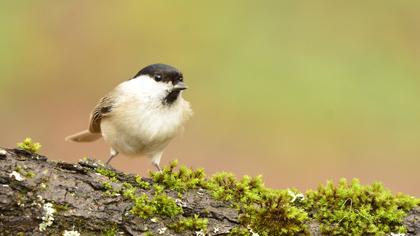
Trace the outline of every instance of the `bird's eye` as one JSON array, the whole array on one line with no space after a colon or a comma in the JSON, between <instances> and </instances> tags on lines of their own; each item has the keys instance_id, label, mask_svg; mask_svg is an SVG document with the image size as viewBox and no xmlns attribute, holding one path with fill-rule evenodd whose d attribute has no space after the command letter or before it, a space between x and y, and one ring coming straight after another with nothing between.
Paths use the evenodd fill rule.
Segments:
<instances>
[{"instance_id":1,"label":"bird's eye","mask_svg":"<svg viewBox=\"0 0 420 236\"><path fill-rule=\"evenodd\" d=\"M155 75L154 77L155 81L159 82L160 81L162 80L162 76L160 75Z\"/></svg>"},{"instance_id":2,"label":"bird's eye","mask_svg":"<svg viewBox=\"0 0 420 236\"><path fill-rule=\"evenodd\" d=\"M180 76L179 81L183 82L183 77L181 77Z\"/></svg>"}]
</instances>

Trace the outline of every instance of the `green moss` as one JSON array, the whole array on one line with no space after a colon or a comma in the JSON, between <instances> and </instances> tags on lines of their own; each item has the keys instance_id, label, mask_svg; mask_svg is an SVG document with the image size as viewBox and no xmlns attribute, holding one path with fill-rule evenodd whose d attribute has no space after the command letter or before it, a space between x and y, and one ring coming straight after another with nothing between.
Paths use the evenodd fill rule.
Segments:
<instances>
[{"instance_id":1,"label":"green moss","mask_svg":"<svg viewBox=\"0 0 420 236\"><path fill-rule=\"evenodd\" d=\"M178 215L182 213L182 208L176 204L175 200L164 193L162 187L157 185L155 187L155 193L151 198L147 194L143 193L139 195L136 194L137 188L133 186L129 183L124 183L122 193L125 198L132 200L134 204L130 211L131 214L136 215L140 217L145 219L157 215L172 217Z\"/></svg>"},{"instance_id":2,"label":"green moss","mask_svg":"<svg viewBox=\"0 0 420 236\"><path fill-rule=\"evenodd\" d=\"M95 169L96 173L98 173L111 179L112 178L116 179L117 174L113 171L112 170L100 167L99 167Z\"/></svg>"},{"instance_id":3,"label":"green moss","mask_svg":"<svg viewBox=\"0 0 420 236\"><path fill-rule=\"evenodd\" d=\"M18 164L15 169L15 171L21 174L21 175L26 177L27 178L33 178L35 175L36 174L30 171L27 171L27 168L19 166Z\"/></svg>"},{"instance_id":4,"label":"green moss","mask_svg":"<svg viewBox=\"0 0 420 236\"><path fill-rule=\"evenodd\" d=\"M130 213L134 215L136 215L142 218L146 219L154 215L155 215L156 211L157 211L156 207L152 204L152 202L148 196L144 193L139 196L137 196L133 199L132 199L134 202L134 206L131 208Z\"/></svg>"},{"instance_id":5,"label":"green moss","mask_svg":"<svg viewBox=\"0 0 420 236\"><path fill-rule=\"evenodd\" d=\"M157 192L163 192L162 188L174 190L181 192L191 189L200 187L209 190L215 198L220 200L229 201L236 210L237 208L240 218L241 224L245 226L249 226L261 235L287 235L306 232L305 223L307 219L307 214L303 209L298 207L298 202L292 202L292 198L287 191L282 191L272 190L264 187L261 175L254 178L246 176L239 180L229 173L219 173L206 180L204 171L202 169L194 170L182 167L176 172L177 161L173 162L161 172L151 173L151 177L156 184L153 186Z\"/></svg>"},{"instance_id":6,"label":"green moss","mask_svg":"<svg viewBox=\"0 0 420 236\"><path fill-rule=\"evenodd\" d=\"M246 228L242 226L238 227L236 227L232 228L228 234L230 236L249 236L251 235L250 231Z\"/></svg>"},{"instance_id":7,"label":"green moss","mask_svg":"<svg viewBox=\"0 0 420 236\"><path fill-rule=\"evenodd\" d=\"M213 195L215 198L227 201L232 201L238 208L243 204L247 204L255 202L261 200L261 195L270 191L270 190L264 187L261 175L253 178L245 176L239 181L235 178L233 174L229 173L222 172L212 176L207 185L207 189L211 190Z\"/></svg>"},{"instance_id":8,"label":"green moss","mask_svg":"<svg viewBox=\"0 0 420 236\"><path fill-rule=\"evenodd\" d=\"M308 219L306 211L296 206L287 190L276 191L272 190L261 194L259 200L250 205L242 205L243 212L240 216L241 225L249 225L253 231L258 232L259 235L295 235L299 233L307 233L305 222Z\"/></svg>"},{"instance_id":9,"label":"green moss","mask_svg":"<svg viewBox=\"0 0 420 236\"><path fill-rule=\"evenodd\" d=\"M193 169L185 167L186 166L181 166L178 171L174 171L177 166L178 162L176 160L171 162L169 166L164 168L161 172L151 172L150 175L154 183L158 183L166 188L174 190L180 192L184 192L189 189L206 186L206 182L204 170L202 169L193 170Z\"/></svg>"},{"instance_id":10,"label":"green moss","mask_svg":"<svg viewBox=\"0 0 420 236\"><path fill-rule=\"evenodd\" d=\"M103 182L102 185L103 189L104 187L105 193L106 195L111 196L116 196L118 193L118 191L115 191L110 182Z\"/></svg>"},{"instance_id":11,"label":"green moss","mask_svg":"<svg viewBox=\"0 0 420 236\"><path fill-rule=\"evenodd\" d=\"M178 206L174 200L166 195L162 193L154 196L150 198L144 193L138 196L133 199L134 205L130 211L134 215L136 215L144 219L149 218L155 215L159 215L171 217L175 216L182 213L182 208Z\"/></svg>"},{"instance_id":12,"label":"green moss","mask_svg":"<svg viewBox=\"0 0 420 236\"><path fill-rule=\"evenodd\" d=\"M375 184L368 186L362 186L356 179L349 183L342 179L337 186L330 182L314 191L308 191L305 196L295 190L276 190L265 187L261 176L253 177L245 176L240 179L229 173L218 173L207 179L202 169L196 170L184 167L177 168L176 160L160 172L150 173L154 184L149 184L139 176L135 176L135 182L122 182L122 187L118 192L134 203L129 213L145 219L157 216L170 217L182 217L179 221L168 227L179 233L186 230L201 231L207 231L207 219L202 219L197 216L186 218L180 216L183 212L182 208L176 204L175 199L165 193L165 189L176 190L179 198L183 198L183 193L191 189L201 188L211 193L215 198L230 203L232 208L238 211L240 226L231 230L230 235L249 235L254 232L260 235L285 235L308 234L307 225L308 220L313 218L320 222L322 232L327 235L354 234L354 235L367 234L381 235L392 232L397 233L406 231L402 224L403 219L408 211L419 204L419 200L402 194L393 195L380 184ZM103 168L97 168L97 172L112 179L117 177L114 172ZM111 184L107 181L103 186L107 192L116 193ZM142 193L143 189L151 190L153 194Z\"/></svg>"},{"instance_id":13,"label":"green moss","mask_svg":"<svg viewBox=\"0 0 420 236\"><path fill-rule=\"evenodd\" d=\"M319 186L316 191L308 191L305 203L305 207L308 212L314 212L312 216L321 223L321 229L324 234L333 235L351 234L354 235L367 234L382 235L388 233L403 233L407 230L401 225L407 211L419 204L419 200L402 194L393 195L390 191L385 189L380 183L375 183L371 185L362 186L357 179L353 179L349 184L345 179L341 179L337 186L331 182L327 182L327 184Z\"/></svg>"},{"instance_id":14,"label":"green moss","mask_svg":"<svg viewBox=\"0 0 420 236\"><path fill-rule=\"evenodd\" d=\"M174 230L174 231L178 233L181 232L188 230L193 231L200 231L205 232L207 231L208 219L201 218L200 219L198 215L194 215L194 217L190 217L181 219L181 220L176 223L169 226L169 228Z\"/></svg>"},{"instance_id":15,"label":"green moss","mask_svg":"<svg viewBox=\"0 0 420 236\"><path fill-rule=\"evenodd\" d=\"M157 192L157 194L160 193L164 192L165 188L164 186L158 184L154 184L153 187L153 188L156 194Z\"/></svg>"},{"instance_id":16,"label":"green moss","mask_svg":"<svg viewBox=\"0 0 420 236\"><path fill-rule=\"evenodd\" d=\"M53 207L58 213L68 211L69 209L69 205L67 204L63 204L53 203Z\"/></svg>"},{"instance_id":17,"label":"green moss","mask_svg":"<svg viewBox=\"0 0 420 236\"><path fill-rule=\"evenodd\" d=\"M110 227L107 229L103 231L102 236L116 236L118 232L118 227L116 225L112 225L114 226Z\"/></svg>"},{"instance_id":18,"label":"green moss","mask_svg":"<svg viewBox=\"0 0 420 236\"><path fill-rule=\"evenodd\" d=\"M142 235L145 236L153 236L155 235L151 232L149 231L147 232L146 232Z\"/></svg>"},{"instance_id":19,"label":"green moss","mask_svg":"<svg viewBox=\"0 0 420 236\"><path fill-rule=\"evenodd\" d=\"M309 218L308 213L321 223L321 229L324 234L343 234L347 233L358 234L379 234L405 232L402 222L407 211L419 204L419 200L402 194L393 195L380 184L374 184L370 186L363 186L356 180L349 184L342 179L337 187L330 183L324 186L320 186L317 191L307 191L306 198L295 190L275 190L264 187L261 176L253 177L245 176L239 180L229 173L219 173L206 180L203 170L194 170L183 167L176 171L177 161L173 162L161 172L151 173L151 177L156 184L153 186L156 192L163 192L162 188L175 190L181 193L194 188L204 188L211 192L216 199L223 200L231 203L233 208L237 209L242 227L235 229L247 235L246 231L248 227L260 235L280 235L307 234L306 222Z\"/></svg>"},{"instance_id":20,"label":"green moss","mask_svg":"<svg viewBox=\"0 0 420 236\"><path fill-rule=\"evenodd\" d=\"M110 181L116 183L120 181L117 178L117 174L113 171L112 170L101 167L99 167L95 169L95 172L102 175L103 176L108 177Z\"/></svg>"},{"instance_id":21,"label":"green moss","mask_svg":"<svg viewBox=\"0 0 420 236\"><path fill-rule=\"evenodd\" d=\"M146 190L150 188L150 184L147 182L143 181L141 177L137 175L135 178L135 180L139 187Z\"/></svg>"},{"instance_id":22,"label":"green moss","mask_svg":"<svg viewBox=\"0 0 420 236\"><path fill-rule=\"evenodd\" d=\"M232 174L226 173L220 173L213 176L210 180L208 187L212 192L215 198L231 202L234 208L238 210L240 221L243 226L248 226L260 235L292 235L306 232L305 223L307 219L307 214L303 209L299 208L297 201L292 201L293 199L288 190L274 190L264 187L261 175L254 178L245 175L241 180L237 180Z\"/></svg>"},{"instance_id":23,"label":"green moss","mask_svg":"<svg viewBox=\"0 0 420 236\"><path fill-rule=\"evenodd\" d=\"M152 203L156 208L156 214L166 216L172 217L180 214L183 212L182 207L178 206L173 198L168 196L164 193L159 193L152 198Z\"/></svg>"},{"instance_id":24,"label":"green moss","mask_svg":"<svg viewBox=\"0 0 420 236\"><path fill-rule=\"evenodd\" d=\"M113 190L113 189L112 185L108 182L104 182L103 184L103 188L108 191L109 190Z\"/></svg>"},{"instance_id":25,"label":"green moss","mask_svg":"<svg viewBox=\"0 0 420 236\"><path fill-rule=\"evenodd\" d=\"M33 178L35 175L36 174L30 171L28 172L27 172L25 176L28 178Z\"/></svg>"},{"instance_id":26,"label":"green moss","mask_svg":"<svg viewBox=\"0 0 420 236\"><path fill-rule=\"evenodd\" d=\"M22 142L17 144L18 148L20 148L24 150L28 151L32 153L38 153L38 152L42 146L40 143L34 143L31 138L24 138L26 139Z\"/></svg>"},{"instance_id":27,"label":"green moss","mask_svg":"<svg viewBox=\"0 0 420 236\"><path fill-rule=\"evenodd\" d=\"M135 199L136 195L137 188L133 187L130 183L124 182L123 185L122 193L124 197L132 200Z\"/></svg>"}]
</instances>

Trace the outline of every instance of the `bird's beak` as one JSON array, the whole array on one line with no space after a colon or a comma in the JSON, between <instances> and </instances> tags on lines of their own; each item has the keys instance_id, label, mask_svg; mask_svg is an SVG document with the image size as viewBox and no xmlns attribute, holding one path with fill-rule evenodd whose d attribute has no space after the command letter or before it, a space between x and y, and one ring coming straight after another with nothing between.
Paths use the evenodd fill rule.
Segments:
<instances>
[{"instance_id":1,"label":"bird's beak","mask_svg":"<svg viewBox=\"0 0 420 236\"><path fill-rule=\"evenodd\" d=\"M187 87L185 83L183 82L178 82L178 83L174 85L173 90L175 91L179 91L187 89Z\"/></svg>"}]
</instances>

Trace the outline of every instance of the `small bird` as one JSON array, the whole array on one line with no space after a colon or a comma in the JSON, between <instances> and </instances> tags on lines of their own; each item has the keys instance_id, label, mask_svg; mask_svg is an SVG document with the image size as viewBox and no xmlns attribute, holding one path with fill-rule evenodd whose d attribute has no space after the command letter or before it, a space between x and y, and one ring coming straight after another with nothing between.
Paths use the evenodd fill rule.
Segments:
<instances>
[{"instance_id":1,"label":"small bird","mask_svg":"<svg viewBox=\"0 0 420 236\"><path fill-rule=\"evenodd\" d=\"M192 115L192 111L189 103L182 98L182 91L187 89L182 73L177 69L169 65L163 64L152 64L140 70L132 79L122 82L101 99L97 105L93 110L90 117L90 124L88 130L83 131L67 137L66 141L85 142L91 142L103 137L106 142L111 146L111 150L109 158L106 163L107 165L116 156L120 153L131 157L146 156L152 159L153 164L158 170L162 170L159 165L162 154L165 148L172 139L182 130L185 123Z\"/></svg>"}]
</instances>

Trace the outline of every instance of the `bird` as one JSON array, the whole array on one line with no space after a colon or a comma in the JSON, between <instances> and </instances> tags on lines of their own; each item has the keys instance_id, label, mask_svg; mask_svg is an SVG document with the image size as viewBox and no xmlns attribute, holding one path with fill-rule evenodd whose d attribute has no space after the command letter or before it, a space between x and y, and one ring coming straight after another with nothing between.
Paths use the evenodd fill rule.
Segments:
<instances>
[{"instance_id":1,"label":"bird","mask_svg":"<svg viewBox=\"0 0 420 236\"><path fill-rule=\"evenodd\" d=\"M149 65L140 70L134 77L119 84L105 96L101 98L96 106L91 113L90 117L90 121L88 129L69 136L65 138L67 141L80 142L92 142L102 138L111 148L109 157L106 163L107 164L120 153L130 157L138 157L145 156L150 158L153 165L161 172L160 161L164 150L171 140L182 131L186 122L192 115L191 104L182 97L182 93L187 87L185 83L183 74L176 68L170 65L157 63Z\"/></svg>"}]
</instances>

